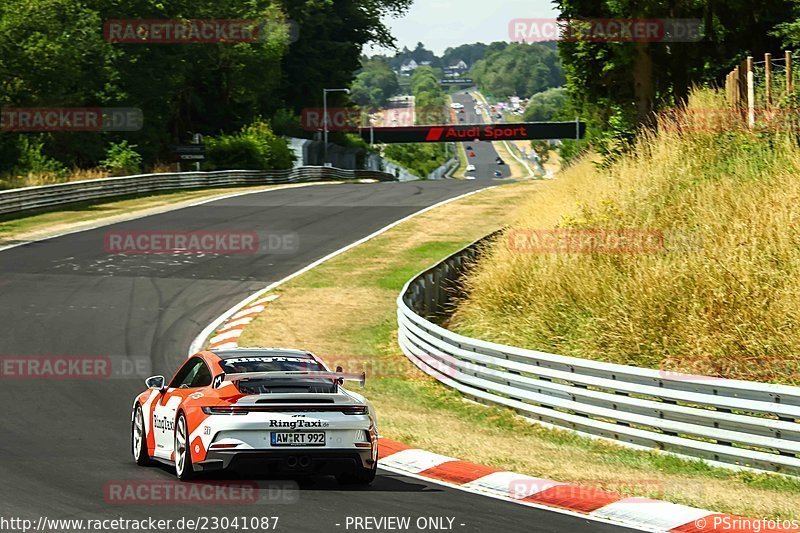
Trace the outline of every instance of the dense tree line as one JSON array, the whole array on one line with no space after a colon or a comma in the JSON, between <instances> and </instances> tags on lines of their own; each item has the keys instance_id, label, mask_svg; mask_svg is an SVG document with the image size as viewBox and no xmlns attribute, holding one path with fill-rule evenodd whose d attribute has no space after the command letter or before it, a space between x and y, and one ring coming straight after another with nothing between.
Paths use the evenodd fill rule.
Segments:
<instances>
[{"instance_id":1,"label":"dense tree line","mask_svg":"<svg viewBox=\"0 0 800 533\"><path fill-rule=\"evenodd\" d=\"M653 112L664 106L679 104L685 100L693 84L724 82L724 75L747 55L762 57L765 52L778 52L784 44L798 44L800 31L794 25L797 18L796 0L765 0L758 2L739 0L670 0L666 1L638 0L554 0L563 19L694 19L700 21L702 37L698 42L603 42L577 39L560 41L559 48L573 105L598 128L630 132L639 124L649 123Z\"/></svg>"},{"instance_id":2,"label":"dense tree line","mask_svg":"<svg viewBox=\"0 0 800 533\"><path fill-rule=\"evenodd\" d=\"M442 56L441 62L444 67L452 66L456 64L460 61L464 61L468 67L474 66L477 62L485 57L491 46L484 43L478 42L479 43L465 44L455 47L450 47L446 49Z\"/></svg>"},{"instance_id":3,"label":"dense tree line","mask_svg":"<svg viewBox=\"0 0 800 533\"><path fill-rule=\"evenodd\" d=\"M403 13L413 0L200 0L186 1L133 0L122 3L115 0L5 0L0 5L0 108L58 107L125 107L142 109L145 125L140 131L121 133L3 133L0 137L0 172L25 172L33 165L45 166L88 167L98 165L115 145L136 146L145 166L170 159L172 144L189 141L191 133L222 135L252 132L263 132L270 128L298 131L296 118L304 107L321 106L323 87L347 87L358 69L362 47L368 43L391 47L394 41L382 20L383 16ZM259 21L262 35L256 42L198 44L125 44L109 42L104 36L104 22L115 19L140 20L234 19Z\"/></svg>"},{"instance_id":4,"label":"dense tree line","mask_svg":"<svg viewBox=\"0 0 800 533\"><path fill-rule=\"evenodd\" d=\"M497 46L473 67L470 73L485 93L498 97L518 96L526 97L553 87L559 87L565 82L558 54L552 45L539 44L513 43L509 45Z\"/></svg>"}]
</instances>

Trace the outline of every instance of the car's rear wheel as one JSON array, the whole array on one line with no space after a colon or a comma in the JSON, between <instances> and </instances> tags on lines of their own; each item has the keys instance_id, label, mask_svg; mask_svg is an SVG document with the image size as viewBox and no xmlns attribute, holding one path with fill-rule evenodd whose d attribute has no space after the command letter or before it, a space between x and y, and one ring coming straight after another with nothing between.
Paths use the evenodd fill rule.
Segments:
<instances>
[{"instance_id":1,"label":"car's rear wheel","mask_svg":"<svg viewBox=\"0 0 800 533\"><path fill-rule=\"evenodd\" d=\"M181 481L187 481L193 478L194 474L188 440L189 440L188 428L184 414L180 413L176 422L175 431L174 457L177 476Z\"/></svg>"},{"instance_id":2,"label":"car's rear wheel","mask_svg":"<svg viewBox=\"0 0 800 533\"><path fill-rule=\"evenodd\" d=\"M359 468L354 471L346 472L340 474L336 476L337 482L342 485L346 485L367 486L373 482L377 473L377 463L371 468Z\"/></svg>"},{"instance_id":3,"label":"car's rear wheel","mask_svg":"<svg viewBox=\"0 0 800 533\"><path fill-rule=\"evenodd\" d=\"M137 404L134 411L132 426L132 451L136 464L140 466L146 466L152 463L148 453L145 434L143 412L141 406Z\"/></svg>"}]
</instances>

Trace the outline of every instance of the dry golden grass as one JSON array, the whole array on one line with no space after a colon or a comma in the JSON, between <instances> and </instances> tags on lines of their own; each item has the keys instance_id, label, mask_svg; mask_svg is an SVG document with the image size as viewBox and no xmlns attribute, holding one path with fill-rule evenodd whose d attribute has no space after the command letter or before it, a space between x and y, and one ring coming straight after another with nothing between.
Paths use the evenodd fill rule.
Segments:
<instances>
[{"instance_id":1,"label":"dry golden grass","mask_svg":"<svg viewBox=\"0 0 800 533\"><path fill-rule=\"evenodd\" d=\"M37 186L85 180L104 179L112 176L109 172L101 168L95 168L87 169L75 168L67 173L53 172L30 172L24 175L20 175L0 177L0 188L15 188ZM146 173L162 173L177 172L177 164L156 163L153 167L146 171Z\"/></svg>"},{"instance_id":2,"label":"dry golden grass","mask_svg":"<svg viewBox=\"0 0 800 533\"><path fill-rule=\"evenodd\" d=\"M620 492L755 517L796 517L800 508L800 482L772 476L730 472L652 452L640 452L558 431L535 426L506 410L469 403L416 370L397 348L395 299L402 285L414 274L466 244L508 223L513 211L508 208L534 196L543 201L557 189L558 180L501 186L447 205L407 221L379 237L333 259L275 290L281 296L246 330L239 343L243 346L284 346L308 349L322 356L331 366L342 365L346 371L367 371L366 395L376 405L382 435L430 451L516 472Z\"/></svg>"},{"instance_id":3,"label":"dry golden grass","mask_svg":"<svg viewBox=\"0 0 800 533\"><path fill-rule=\"evenodd\" d=\"M110 174L100 169L74 169L70 173L66 174L51 172L31 172L27 174L17 176L0 178L0 188L16 188L37 186L76 181L107 178Z\"/></svg>"},{"instance_id":4,"label":"dry golden grass","mask_svg":"<svg viewBox=\"0 0 800 533\"><path fill-rule=\"evenodd\" d=\"M604 169L588 160L562 173L543 196L534 197L518 210L509 237L499 242L471 279L468 297L461 305L451 325L466 334L555 353L628 364L736 378L800 384L800 310L800 151L794 139L779 133L750 133L729 116L722 131L710 131L704 110L723 107L720 96L706 91L693 94L688 114L662 120L660 134L642 136L631 153ZM641 249L633 253L544 253L508 244L527 230L552 229L566 230L640 230L664 236L664 247Z\"/></svg>"}]
</instances>

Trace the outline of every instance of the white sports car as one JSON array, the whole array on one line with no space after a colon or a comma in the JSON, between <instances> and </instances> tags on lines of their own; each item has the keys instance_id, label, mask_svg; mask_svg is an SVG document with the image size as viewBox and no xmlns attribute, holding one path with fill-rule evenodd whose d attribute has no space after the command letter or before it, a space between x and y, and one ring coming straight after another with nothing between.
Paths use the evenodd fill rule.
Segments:
<instances>
[{"instance_id":1,"label":"white sports car","mask_svg":"<svg viewBox=\"0 0 800 533\"><path fill-rule=\"evenodd\" d=\"M341 484L369 484L375 479L378 456L378 433L374 408L364 397L342 387L345 380L359 381L363 387L365 375L344 374L340 368L333 372L315 355L299 350L259 348L201 352L189 358L168 383L162 375L146 379L147 390L135 399L132 415L132 450L136 464L143 465L156 461L174 465L179 479L187 480L200 472L228 469L248 470L262 468L272 473L334 475Z\"/></svg>"}]
</instances>

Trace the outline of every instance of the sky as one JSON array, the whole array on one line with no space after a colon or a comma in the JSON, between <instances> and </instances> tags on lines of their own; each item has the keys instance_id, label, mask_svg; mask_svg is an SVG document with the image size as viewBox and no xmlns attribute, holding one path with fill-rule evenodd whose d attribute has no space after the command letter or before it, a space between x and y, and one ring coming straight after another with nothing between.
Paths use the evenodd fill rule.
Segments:
<instances>
[{"instance_id":1,"label":"sky","mask_svg":"<svg viewBox=\"0 0 800 533\"><path fill-rule=\"evenodd\" d=\"M405 46L413 50L418 42L423 42L428 49L441 56L445 49L463 44L478 42L509 41L509 21L518 18L554 18L557 13L550 0L416 0L404 17L397 19L387 18L383 21L390 27L400 49ZM370 55L387 51L378 49L364 50Z\"/></svg>"}]
</instances>

